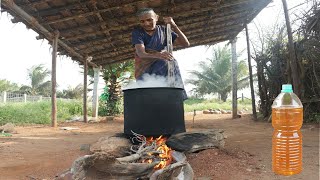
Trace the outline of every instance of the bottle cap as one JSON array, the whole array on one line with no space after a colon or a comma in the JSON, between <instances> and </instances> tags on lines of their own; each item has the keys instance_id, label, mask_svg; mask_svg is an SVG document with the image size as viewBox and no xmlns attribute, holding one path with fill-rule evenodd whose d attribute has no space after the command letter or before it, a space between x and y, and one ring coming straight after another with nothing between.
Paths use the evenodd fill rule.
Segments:
<instances>
[{"instance_id":1,"label":"bottle cap","mask_svg":"<svg viewBox=\"0 0 320 180\"><path fill-rule=\"evenodd\" d=\"M284 84L283 83L281 92L286 93L292 93L293 92L292 85L290 84Z\"/></svg>"}]
</instances>

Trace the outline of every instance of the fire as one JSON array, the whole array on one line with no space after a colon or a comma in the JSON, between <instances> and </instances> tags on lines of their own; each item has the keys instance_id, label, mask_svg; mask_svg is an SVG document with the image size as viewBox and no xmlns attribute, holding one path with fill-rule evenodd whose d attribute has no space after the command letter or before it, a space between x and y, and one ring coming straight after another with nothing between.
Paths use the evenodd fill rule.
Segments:
<instances>
[{"instance_id":1,"label":"fire","mask_svg":"<svg viewBox=\"0 0 320 180\"><path fill-rule=\"evenodd\" d=\"M155 169L162 169L167 166L172 162L172 157L171 155L172 149L168 147L165 143L167 139L167 138L161 136L157 138L151 137L147 138L147 144L150 144L155 143L157 148L156 149L157 153L158 151L159 153L156 158L157 159L161 160L160 161L154 168ZM155 160L153 158L149 158L151 159L144 160L145 163L151 163ZM149 153L149 156L152 157L153 154L151 153Z\"/></svg>"}]
</instances>

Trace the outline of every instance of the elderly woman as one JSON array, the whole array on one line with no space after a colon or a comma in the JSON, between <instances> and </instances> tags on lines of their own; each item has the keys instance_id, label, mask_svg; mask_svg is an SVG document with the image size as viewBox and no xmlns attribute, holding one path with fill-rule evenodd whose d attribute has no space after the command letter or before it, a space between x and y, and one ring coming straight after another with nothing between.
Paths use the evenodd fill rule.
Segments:
<instances>
[{"instance_id":1,"label":"elderly woman","mask_svg":"<svg viewBox=\"0 0 320 180\"><path fill-rule=\"evenodd\" d=\"M135 75L136 79L142 79L142 75L146 73L158 75L167 77L168 73L168 61L175 61L174 73L175 79L179 84L183 85L179 69L176 61L171 53L165 51L167 45L166 32L166 27L158 25L157 24L159 17L151 8L145 8L139 10L137 14L140 23L140 27L134 29L132 33L132 43L135 48ZM184 47L190 46L188 39L175 23L172 17L163 17L164 22L167 24L171 24L172 30L172 41L174 45L178 44Z\"/></svg>"}]
</instances>

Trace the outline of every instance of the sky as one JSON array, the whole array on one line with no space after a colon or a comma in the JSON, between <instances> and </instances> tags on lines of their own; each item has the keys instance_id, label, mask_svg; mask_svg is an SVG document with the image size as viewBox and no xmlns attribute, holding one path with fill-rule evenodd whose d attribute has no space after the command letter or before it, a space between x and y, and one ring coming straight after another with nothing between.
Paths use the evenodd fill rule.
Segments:
<instances>
[{"instance_id":1,"label":"sky","mask_svg":"<svg viewBox=\"0 0 320 180\"><path fill-rule=\"evenodd\" d=\"M31 68L34 65L43 64L49 69L51 69L51 47L46 40L36 40L37 33L30 29L27 29L25 25L21 23L14 24L9 20L13 17L3 12L0 16L0 79L5 79L20 85L26 85L31 83L27 77L27 69ZM58 56L57 61L57 82L60 90L68 88L68 86L74 87L81 83L83 84L83 76L81 73L82 70L77 62L73 62L71 59L64 56ZM212 50L202 46L190 48L183 50L176 51L172 54L178 60L181 73L184 80L190 77L188 73L191 70L197 69L197 64L201 61L205 61L206 59L211 57ZM274 0L254 19L255 25L265 28L271 27L278 20L284 19L281 0ZM293 7L290 11L291 19L296 18L295 14L299 14L305 6L296 6L306 1L304 0L287 0L288 6L289 9ZM246 42L244 32L240 32L237 41L237 52L239 52L246 49ZM250 38L256 38L257 34L255 31L256 27L252 22L248 26L250 34ZM99 81L99 90L103 89L104 84L102 80ZM240 58L241 59L246 59L246 50ZM187 84L186 88L188 92L193 87ZM179 25L179 21L175 23Z\"/></svg>"}]
</instances>

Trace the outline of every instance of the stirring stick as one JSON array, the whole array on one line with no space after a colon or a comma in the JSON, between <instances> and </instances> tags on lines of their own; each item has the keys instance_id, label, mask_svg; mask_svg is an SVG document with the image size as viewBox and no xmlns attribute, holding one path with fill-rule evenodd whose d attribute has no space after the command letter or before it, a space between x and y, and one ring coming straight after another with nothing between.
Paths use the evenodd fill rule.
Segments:
<instances>
[{"instance_id":1,"label":"stirring stick","mask_svg":"<svg viewBox=\"0 0 320 180\"><path fill-rule=\"evenodd\" d=\"M168 77L167 75L169 86L171 87L175 87L175 80L174 71L175 61L173 60L169 61L167 61L168 63ZM172 54L173 50L172 39L171 29L171 25L169 24L167 24L166 27L167 43L167 50L166 48L167 52L168 52Z\"/></svg>"}]
</instances>

